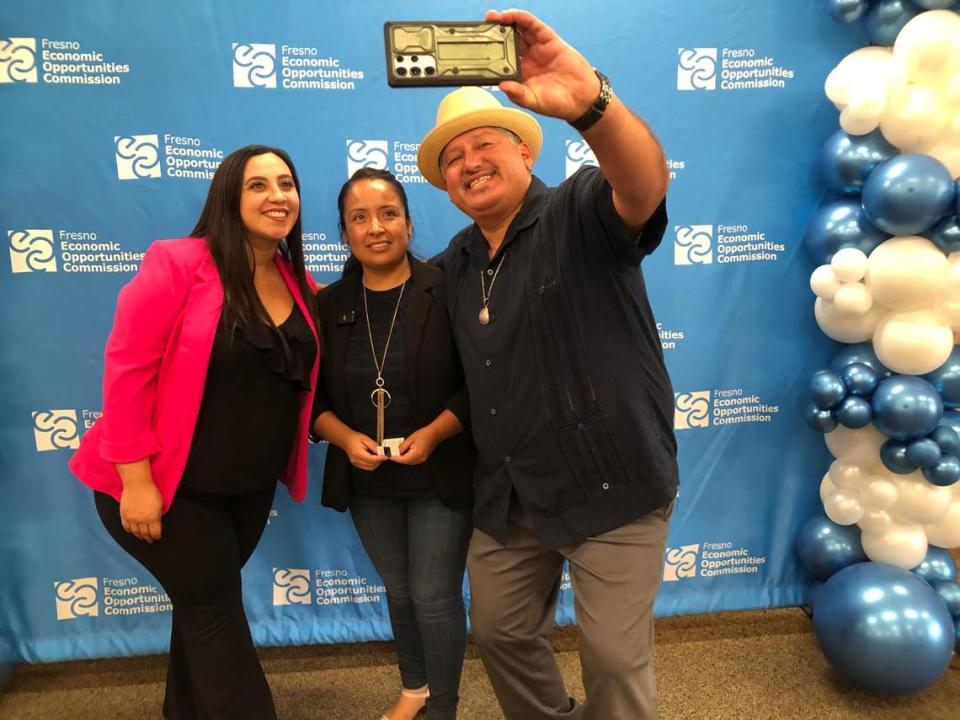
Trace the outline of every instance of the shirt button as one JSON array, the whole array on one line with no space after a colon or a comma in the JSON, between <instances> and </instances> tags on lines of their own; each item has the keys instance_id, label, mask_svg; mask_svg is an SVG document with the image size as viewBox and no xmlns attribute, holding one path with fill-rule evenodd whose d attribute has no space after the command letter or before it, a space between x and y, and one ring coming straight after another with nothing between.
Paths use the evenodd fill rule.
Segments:
<instances>
[{"instance_id":1,"label":"shirt button","mask_svg":"<svg viewBox=\"0 0 960 720\"><path fill-rule=\"evenodd\" d=\"M505 456L504 460L506 463L510 463L512 460L511 456Z\"/></svg>"},{"instance_id":2,"label":"shirt button","mask_svg":"<svg viewBox=\"0 0 960 720\"><path fill-rule=\"evenodd\" d=\"M488 359L484 361L484 363L486 367L490 367L492 363L491 364L491 360Z\"/></svg>"},{"instance_id":3,"label":"shirt button","mask_svg":"<svg viewBox=\"0 0 960 720\"><path fill-rule=\"evenodd\" d=\"M491 408L490 410L490 414L493 416L496 415L497 412L495 408Z\"/></svg>"},{"instance_id":4,"label":"shirt button","mask_svg":"<svg viewBox=\"0 0 960 720\"><path fill-rule=\"evenodd\" d=\"M582 430L584 428L584 424L582 422L578 422L577 424L577 428L578 430Z\"/></svg>"},{"instance_id":5,"label":"shirt button","mask_svg":"<svg viewBox=\"0 0 960 720\"><path fill-rule=\"evenodd\" d=\"M609 483L605 482L601 484L601 486L603 490L609 490L610 486Z\"/></svg>"},{"instance_id":6,"label":"shirt button","mask_svg":"<svg viewBox=\"0 0 960 720\"><path fill-rule=\"evenodd\" d=\"M487 271L486 270L488 276L490 276L494 274L494 270L492 268L488 268Z\"/></svg>"}]
</instances>

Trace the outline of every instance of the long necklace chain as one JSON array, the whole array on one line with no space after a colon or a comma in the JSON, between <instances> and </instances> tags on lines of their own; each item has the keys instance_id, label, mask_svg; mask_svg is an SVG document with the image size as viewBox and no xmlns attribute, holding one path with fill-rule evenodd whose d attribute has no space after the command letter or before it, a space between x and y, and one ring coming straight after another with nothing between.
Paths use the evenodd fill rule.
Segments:
<instances>
[{"instance_id":1,"label":"long necklace chain","mask_svg":"<svg viewBox=\"0 0 960 720\"><path fill-rule=\"evenodd\" d=\"M497 266L493 274L489 288L485 286L484 270L480 271L482 302L482 306L479 315L479 320L481 324L486 325L490 322L490 317L488 305L492 292L495 283L506 256L508 249L505 249Z\"/></svg>"},{"instance_id":2,"label":"long necklace chain","mask_svg":"<svg viewBox=\"0 0 960 720\"><path fill-rule=\"evenodd\" d=\"M377 356L374 343L369 315L366 286L363 284L363 292L364 308L369 341L377 375L375 382L377 388L383 388L384 384L382 374L386 359L389 346L402 297L405 287L406 281L405 279L400 288L400 292L397 299L390 324L383 353L382 359L378 362Z\"/></svg>"}]
</instances>

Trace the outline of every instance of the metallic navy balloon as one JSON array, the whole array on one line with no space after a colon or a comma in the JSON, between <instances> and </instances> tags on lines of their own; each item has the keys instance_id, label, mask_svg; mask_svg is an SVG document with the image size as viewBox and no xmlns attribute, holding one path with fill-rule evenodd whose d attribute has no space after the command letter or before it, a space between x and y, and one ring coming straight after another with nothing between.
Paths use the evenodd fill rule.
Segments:
<instances>
[{"instance_id":1,"label":"metallic navy balloon","mask_svg":"<svg viewBox=\"0 0 960 720\"><path fill-rule=\"evenodd\" d=\"M936 464L941 458L941 451L939 445L933 440L929 438L921 438L912 441L907 445L906 456L908 461L915 466L921 468L927 468Z\"/></svg>"},{"instance_id":2,"label":"metallic navy balloon","mask_svg":"<svg viewBox=\"0 0 960 720\"><path fill-rule=\"evenodd\" d=\"M922 472L925 478L934 485L944 487L952 485L960 479L960 458L952 454L946 454L941 456L937 462L931 466L922 468Z\"/></svg>"},{"instance_id":3,"label":"metallic navy balloon","mask_svg":"<svg viewBox=\"0 0 960 720\"><path fill-rule=\"evenodd\" d=\"M949 552L942 548L930 545L923 561L910 571L929 583L936 581L955 581L957 576L957 569L956 564Z\"/></svg>"},{"instance_id":4,"label":"metallic navy balloon","mask_svg":"<svg viewBox=\"0 0 960 720\"><path fill-rule=\"evenodd\" d=\"M948 611L954 619L960 617L960 584L953 580L946 581L942 580L933 580L930 584L945 603Z\"/></svg>"},{"instance_id":5,"label":"metallic navy balloon","mask_svg":"<svg viewBox=\"0 0 960 720\"><path fill-rule=\"evenodd\" d=\"M906 23L920 12L920 9L907 0L879 0L869 10L866 17L866 26L871 44L889 47L893 45L897 36Z\"/></svg>"},{"instance_id":6,"label":"metallic navy balloon","mask_svg":"<svg viewBox=\"0 0 960 720\"><path fill-rule=\"evenodd\" d=\"M949 171L940 161L928 155L912 153L899 155L875 168L868 177L863 187L862 204L868 218L880 230L896 235L913 235L929 229L947 213L954 198L954 183Z\"/></svg>"},{"instance_id":7,"label":"metallic navy balloon","mask_svg":"<svg viewBox=\"0 0 960 720\"><path fill-rule=\"evenodd\" d=\"M870 403L865 399L861 397L851 395L843 399L837 406L834 411L836 417L839 423L845 427L852 429L859 429L867 426L872 421L872 408ZM934 442L934 447L936 447L939 455L939 449Z\"/></svg>"},{"instance_id":8,"label":"metallic navy balloon","mask_svg":"<svg viewBox=\"0 0 960 720\"><path fill-rule=\"evenodd\" d=\"M924 379L912 376L898 375L880 381L871 398L874 416L873 423L882 432L890 437L905 441L927 436L936 428L943 414L943 403L935 388Z\"/></svg>"},{"instance_id":9,"label":"metallic navy balloon","mask_svg":"<svg viewBox=\"0 0 960 720\"><path fill-rule=\"evenodd\" d=\"M957 0L911 0L917 5L925 9L946 9L957 3Z\"/></svg>"},{"instance_id":10,"label":"metallic navy balloon","mask_svg":"<svg viewBox=\"0 0 960 720\"><path fill-rule=\"evenodd\" d=\"M931 586L908 571L882 563L868 562L847 567L830 578L818 595L812 618L817 639L827 659L839 674L867 691L881 695L898 695L916 692L933 684L949 666L956 639L953 621L944 603Z\"/></svg>"},{"instance_id":11,"label":"metallic navy balloon","mask_svg":"<svg viewBox=\"0 0 960 720\"><path fill-rule=\"evenodd\" d=\"M954 633L954 645L955 653L960 654L960 619L958 619L955 624Z\"/></svg>"},{"instance_id":12,"label":"metallic navy balloon","mask_svg":"<svg viewBox=\"0 0 960 720\"><path fill-rule=\"evenodd\" d=\"M891 439L884 442L880 449L880 458L883 465L888 469L897 474L908 474L916 470L917 466L911 463L907 457L907 443L895 439Z\"/></svg>"},{"instance_id":13,"label":"metallic navy balloon","mask_svg":"<svg viewBox=\"0 0 960 720\"><path fill-rule=\"evenodd\" d=\"M845 23L851 23L861 18L869 8L869 4L868 0L830 0L830 12L833 19Z\"/></svg>"},{"instance_id":14,"label":"metallic navy balloon","mask_svg":"<svg viewBox=\"0 0 960 720\"><path fill-rule=\"evenodd\" d=\"M820 265L829 263L836 252L843 248L856 248L868 255L890 236L876 228L868 219L859 200L842 200L823 205L813 216L808 224L803 240L806 251L815 264Z\"/></svg>"},{"instance_id":15,"label":"metallic navy balloon","mask_svg":"<svg viewBox=\"0 0 960 720\"><path fill-rule=\"evenodd\" d=\"M863 549L860 538L861 533L857 525L842 526L835 523L825 516L819 515L810 519L801 527L796 540L796 548L802 564L808 571L818 579L825 580L840 570L853 564L867 562L868 559Z\"/></svg>"},{"instance_id":16,"label":"metallic navy balloon","mask_svg":"<svg viewBox=\"0 0 960 720\"><path fill-rule=\"evenodd\" d=\"M861 193L866 178L874 168L898 154L898 150L883 137L879 130L860 136L849 135L841 129L836 131L828 140L821 151L819 162L821 173L826 185L830 190L847 195L857 195Z\"/></svg>"},{"instance_id":17,"label":"metallic navy balloon","mask_svg":"<svg viewBox=\"0 0 960 720\"><path fill-rule=\"evenodd\" d=\"M806 586L804 596L804 604L809 610L808 614L812 614L814 608L816 604L817 598L824 585L824 582L819 580L815 580Z\"/></svg>"},{"instance_id":18,"label":"metallic navy balloon","mask_svg":"<svg viewBox=\"0 0 960 720\"><path fill-rule=\"evenodd\" d=\"M881 363L875 352L871 341L844 346L834 357L830 364L830 369L842 377L843 369L854 364L863 364L872 369L881 379L892 375L893 373Z\"/></svg>"},{"instance_id":19,"label":"metallic navy balloon","mask_svg":"<svg viewBox=\"0 0 960 720\"><path fill-rule=\"evenodd\" d=\"M809 387L810 394L815 404L822 409L831 409L847 395L847 389L843 382L837 374L829 370L820 370L812 376Z\"/></svg>"},{"instance_id":20,"label":"metallic navy balloon","mask_svg":"<svg viewBox=\"0 0 960 720\"><path fill-rule=\"evenodd\" d=\"M960 251L960 217L956 214L952 214L943 218L932 227L927 234L932 242L941 250L946 254Z\"/></svg>"},{"instance_id":21,"label":"metallic navy balloon","mask_svg":"<svg viewBox=\"0 0 960 720\"><path fill-rule=\"evenodd\" d=\"M960 408L960 346L954 346L946 362L940 367L932 372L922 376L932 384L942 398L944 407L948 409Z\"/></svg>"},{"instance_id":22,"label":"metallic navy balloon","mask_svg":"<svg viewBox=\"0 0 960 720\"><path fill-rule=\"evenodd\" d=\"M935 430L931 433L930 438L936 442L939 447L942 454L951 454L960 456L960 434L950 426L944 424L942 419L941 422Z\"/></svg>"},{"instance_id":23,"label":"metallic navy balloon","mask_svg":"<svg viewBox=\"0 0 960 720\"><path fill-rule=\"evenodd\" d=\"M869 365L862 363L852 363L843 368L839 373L839 377L845 386L849 394L862 397L871 395L875 389L880 379L878 375Z\"/></svg>"},{"instance_id":24,"label":"metallic navy balloon","mask_svg":"<svg viewBox=\"0 0 960 720\"><path fill-rule=\"evenodd\" d=\"M820 409L815 403L811 403L805 408L804 418L809 427L824 434L836 429L838 422L833 410L829 409Z\"/></svg>"}]
</instances>

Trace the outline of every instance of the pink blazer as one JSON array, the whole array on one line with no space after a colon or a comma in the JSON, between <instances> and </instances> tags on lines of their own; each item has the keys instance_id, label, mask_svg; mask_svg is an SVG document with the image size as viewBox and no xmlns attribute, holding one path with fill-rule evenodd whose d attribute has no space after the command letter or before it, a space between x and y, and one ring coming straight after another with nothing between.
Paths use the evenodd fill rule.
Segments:
<instances>
[{"instance_id":1,"label":"pink blazer","mask_svg":"<svg viewBox=\"0 0 960 720\"><path fill-rule=\"evenodd\" d=\"M166 513L178 487L188 456L201 403L209 360L222 309L223 291L217 270L204 238L186 238L154 242L145 254L139 272L119 293L114 325L106 345L102 415L82 438L80 446L69 462L70 469L85 485L120 499L122 484L114 463L134 462L149 457L153 479L161 493ZM306 495L306 450L314 390L303 393L297 436L282 479L294 500L300 503ZM316 338L316 329L288 262L278 257L277 266ZM320 356L319 349L311 373L311 385L316 388Z\"/></svg>"}]
</instances>

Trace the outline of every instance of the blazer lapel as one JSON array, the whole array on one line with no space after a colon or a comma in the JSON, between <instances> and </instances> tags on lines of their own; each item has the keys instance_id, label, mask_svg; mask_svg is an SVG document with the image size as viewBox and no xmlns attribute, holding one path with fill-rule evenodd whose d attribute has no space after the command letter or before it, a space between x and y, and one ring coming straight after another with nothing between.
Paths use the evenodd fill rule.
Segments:
<instances>
[{"instance_id":1,"label":"blazer lapel","mask_svg":"<svg viewBox=\"0 0 960 720\"><path fill-rule=\"evenodd\" d=\"M361 273L352 273L343 278L340 290L331 301L331 313L327 315L329 324L324 324L325 363L329 363L329 367L334 376L329 400L333 407L337 408L337 414L348 424L353 424L346 395L346 377L345 368L347 348L351 331L361 321L357 312Z\"/></svg>"},{"instance_id":2,"label":"blazer lapel","mask_svg":"<svg viewBox=\"0 0 960 720\"><path fill-rule=\"evenodd\" d=\"M421 346L427 321L433 305L433 285L426 281L418 266L418 261L411 258L411 275L406 320L405 360L407 379L411 397L416 401L419 396L419 375L417 362L421 355Z\"/></svg>"}]
</instances>

